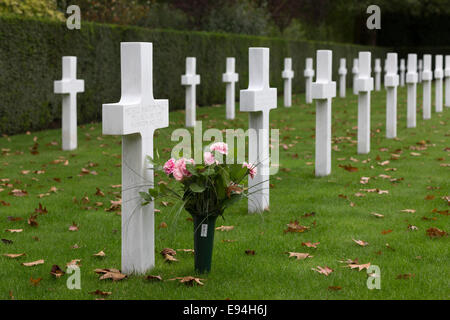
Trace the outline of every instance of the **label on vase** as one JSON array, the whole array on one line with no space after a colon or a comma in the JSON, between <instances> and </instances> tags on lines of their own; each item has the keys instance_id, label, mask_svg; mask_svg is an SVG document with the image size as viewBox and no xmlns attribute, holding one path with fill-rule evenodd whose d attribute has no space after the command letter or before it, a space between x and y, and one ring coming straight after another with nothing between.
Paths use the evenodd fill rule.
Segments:
<instances>
[{"instance_id":1,"label":"label on vase","mask_svg":"<svg viewBox=\"0 0 450 320\"><path fill-rule=\"evenodd\" d=\"M207 237L208 225L206 224L202 224L201 227L201 235L199 236L203 237Z\"/></svg>"}]
</instances>

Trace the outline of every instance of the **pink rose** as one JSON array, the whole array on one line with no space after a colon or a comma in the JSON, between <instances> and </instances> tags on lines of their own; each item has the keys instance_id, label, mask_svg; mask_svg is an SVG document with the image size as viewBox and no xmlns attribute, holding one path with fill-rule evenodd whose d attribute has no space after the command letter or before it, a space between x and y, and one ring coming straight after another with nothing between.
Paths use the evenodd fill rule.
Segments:
<instances>
[{"instance_id":1,"label":"pink rose","mask_svg":"<svg viewBox=\"0 0 450 320\"><path fill-rule=\"evenodd\" d=\"M175 166L175 159L171 158L164 164L163 168L166 174L169 175L173 173Z\"/></svg>"},{"instance_id":2,"label":"pink rose","mask_svg":"<svg viewBox=\"0 0 450 320\"><path fill-rule=\"evenodd\" d=\"M210 147L211 152L212 151L216 151L222 154L227 155L228 151L228 145L226 143L222 142L215 142L217 143L213 143Z\"/></svg>"},{"instance_id":3,"label":"pink rose","mask_svg":"<svg viewBox=\"0 0 450 320\"><path fill-rule=\"evenodd\" d=\"M193 175L186 169L186 164L187 162L193 164L194 164L194 160L192 159L188 159L182 158L174 162L174 168L172 173L175 179L179 181L183 179L185 177L189 177Z\"/></svg>"},{"instance_id":4,"label":"pink rose","mask_svg":"<svg viewBox=\"0 0 450 320\"><path fill-rule=\"evenodd\" d=\"M253 179L257 172L257 168L256 167L252 165L247 163L248 162L244 162L242 166L242 167L246 167L249 171L249 176L250 174L251 179Z\"/></svg>"},{"instance_id":5,"label":"pink rose","mask_svg":"<svg viewBox=\"0 0 450 320\"><path fill-rule=\"evenodd\" d=\"M204 152L204 163L207 165L211 165L215 163L218 164L218 162L214 157L214 155L210 152Z\"/></svg>"}]
</instances>

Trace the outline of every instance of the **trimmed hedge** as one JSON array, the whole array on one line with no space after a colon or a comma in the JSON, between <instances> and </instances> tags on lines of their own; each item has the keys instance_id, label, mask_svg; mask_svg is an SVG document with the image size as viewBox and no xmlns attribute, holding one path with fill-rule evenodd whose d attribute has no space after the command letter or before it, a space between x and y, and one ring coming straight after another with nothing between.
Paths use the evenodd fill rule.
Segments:
<instances>
[{"instance_id":1,"label":"trimmed hedge","mask_svg":"<svg viewBox=\"0 0 450 320\"><path fill-rule=\"evenodd\" d=\"M78 57L77 77L85 80L85 92L78 95L78 122L83 123L101 120L101 103L117 102L120 98L120 42L133 41L142 41L153 42L154 53L154 96L159 99L169 99L170 110L184 109L185 90L181 85L181 75L185 73L185 56L197 56L197 71L201 76L201 83L198 87L197 101L198 105L224 104L225 87L221 80L222 74L225 70L225 61L228 56L236 56L236 68L241 77L236 90L248 87L248 47L270 47L271 77L271 86L278 88L279 94L283 93L281 74L285 57L292 56L295 75L293 82L293 92L304 92L304 82L303 71L306 57L315 57L316 49L333 49L333 78L337 78L339 58L346 57L349 71L348 81L350 81L352 58L357 56L358 51L372 51L374 58L385 56L388 48L359 46L347 44L326 43L306 41L295 41L273 38L199 32L190 32L167 30L152 30L143 28L100 24L83 22L81 30L68 30L64 23L13 17L0 17L0 133L9 134L60 126L61 118L61 96L53 94L53 81L61 78L61 57L65 55L73 55Z\"/></svg>"}]
</instances>

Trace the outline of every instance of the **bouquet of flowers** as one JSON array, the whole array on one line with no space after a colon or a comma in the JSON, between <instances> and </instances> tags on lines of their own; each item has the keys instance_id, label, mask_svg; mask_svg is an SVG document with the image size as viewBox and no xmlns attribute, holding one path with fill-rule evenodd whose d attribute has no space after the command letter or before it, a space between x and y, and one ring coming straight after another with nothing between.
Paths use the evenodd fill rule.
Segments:
<instances>
[{"instance_id":1,"label":"bouquet of flowers","mask_svg":"<svg viewBox=\"0 0 450 320\"><path fill-rule=\"evenodd\" d=\"M215 222L217 217L222 215L226 209L248 195L248 191L243 182L248 175L252 179L256 173L256 166L247 163L239 164L222 164L215 158L219 155L224 156L228 155L228 144L221 142L217 142L210 145L209 151L203 153L203 164L195 164L194 160L183 158L177 159L171 158L162 165L149 158L154 167L153 170L163 172L180 183L182 188L181 193L162 184L158 185L145 192L140 193L145 205L159 196L171 196L181 200L185 209L192 215L194 222L194 245L196 270L202 272L210 270Z\"/></svg>"}]
</instances>

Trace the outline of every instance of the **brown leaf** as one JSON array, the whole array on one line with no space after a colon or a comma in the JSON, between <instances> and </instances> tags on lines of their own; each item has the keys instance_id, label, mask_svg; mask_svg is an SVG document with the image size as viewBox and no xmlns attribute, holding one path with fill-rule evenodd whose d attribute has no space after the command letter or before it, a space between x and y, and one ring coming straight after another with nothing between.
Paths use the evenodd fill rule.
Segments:
<instances>
[{"instance_id":1,"label":"brown leaf","mask_svg":"<svg viewBox=\"0 0 450 320\"><path fill-rule=\"evenodd\" d=\"M245 250L245 254L250 255L255 255L255 250Z\"/></svg>"},{"instance_id":2,"label":"brown leaf","mask_svg":"<svg viewBox=\"0 0 450 320\"><path fill-rule=\"evenodd\" d=\"M39 284L42 279L43 278L32 279L34 278L30 277L30 283L35 286L39 285Z\"/></svg>"},{"instance_id":3,"label":"brown leaf","mask_svg":"<svg viewBox=\"0 0 450 320\"><path fill-rule=\"evenodd\" d=\"M230 231L234 229L234 226L225 226L221 225L223 226L218 227L217 226L215 230L222 231Z\"/></svg>"},{"instance_id":4,"label":"brown leaf","mask_svg":"<svg viewBox=\"0 0 450 320\"><path fill-rule=\"evenodd\" d=\"M361 246L367 246L368 244L369 243L362 240L358 240L352 239L354 242Z\"/></svg>"},{"instance_id":5,"label":"brown leaf","mask_svg":"<svg viewBox=\"0 0 450 320\"><path fill-rule=\"evenodd\" d=\"M104 296L108 296L112 294L112 292L105 292L98 289L96 291L90 292L89 293L89 294L96 295Z\"/></svg>"},{"instance_id":6,"label":"brown leaf","mask_svg":"<svg viewBox=\"0 0 450 320\"><path fill-rule=\"evenodd\" d=\"M159 275L149 275L145 277L146 280L151 281L162 281L162 277Z\"/></svg>"},{"instance_id":7,"label":"brown leaf","mask_svg":"<svg viewBox=\"0 0 450 320\"><path fill-rule=\"evenodd\" d=\"M22 253L18 254L4 254L2 255L12 259L17 259L15 258L21 257L26 255L25 253Z\"/></svg>"},{"instance_id":8,"label":"brown leaf","mask_svg":"<svg viewBox=\"0 0 450 320\"><path fill-rule=\"evenodd\" d=\"M167 223L163 222L161 222L161 225L160 223L159 228L167 228L168 227Z\"/></svg>"},{"instance_id":9,"label":"brown leaf","mask_svg":"<svg viewBox=\"0 0 450 320\"><path fill-rule=\"evenodd\" d=\"M428 229L427 228L426 232L428 236L432 238L435 237L441 237L449 235L444 231L434 227L432 227Z\"/></svg>"},{"instance_id":10,"label":"brown leaf","mask_svg":"<svg viewBox=\"0 0 450 320\"><path fill-rule=\"evenodd\" d=\"M296 260L302 260L307 258L311 258L314 256L312 256L308 253L304 253L290 252L286 252L289 254L289 258L294 257L298 259Z\"/></svg>"},{"instance_id":11,"label":"brown leaf","mask_svg":"<svg viewBox=\"0 0 450 320\"><path fill-rule=\"evenodd\" d=\"M100 257L105 257L106 255L104 251L100 251L100 252L93 254L93 256Z\"/></svg>"},{"instance_id":12,"label":"brown leaf","mask_svg":"<svg viewBox=\"0 0 450 320\"><path fill-rule=\"evenodd\" d=\"M171 248L165 248L159 253L162 253L160 254L164 256L167 255L171 255L173 256L177 254L175 250Z\"/></svg>"},{"instance_id":13,"label":"brown leaf","mask_svg":"<svg viewBox=\"0 0 450 320\"><path fill-rule=\"evenodd\" d=\"M310 229L310 228L306 226L300 225L298 221L297 220L292 222L292 221L288 224L287 225L288 229L284 230L285 233L290 232L298 232L300 233Z\"/></svg>"},{"instance_id":14,"label":"brown leaf","mask_svg":"<svg viewBox=\"0 0 450 320\"><path fill-rule=\"evenodd\" d=\"M372 212L370 214L378 218L384 218L384 215L378 213Z\"/></svg>"},{"instance_id":15,"label":"brown leaf","mask_svg":"<svg viewBox=\"0 0 450 320\"><path fill-rule=\"evenodd\" d=\"M95 195L98 196L104 197L105 195L97 186Z\"/></svg>"},{"instance_id":16,"label":"brown leaf","mask_svg":"<svg viewBox=\"0 0 450 320\"><path fill-rule=\"evenodd\" d=\"M390 233L394 230L388 229L390 230L384 230L380 233L384 235L385 235Z\"/></svg>"},{"instance_id":17,"label":"brown leaf","mask_svg":"<svg viewBox=\"0 0 450 320\"><path fill-rule=\"evenodd\" d=\"M195 284L203 286L204 285L201 281L205 279L203 279L190 276L185 276L187 277L178 277L168 280L180 280L180 283L183 283L189 286L193 286Z\"/></svg>"},{"instance_id":18,"label":"brown leaf","mask_svg":"<svg viewBox=\"0 0 450 320\"><path fill-rule=\"evenodd\" d=\"M99 279L100 280L111 279L114 281L118 281L122 280L127 277L125 274L121 274L120 272L106 272L106 273L102 275Z\"/></svg>"},{"instance_id":19,"label":"brown leaf","mask_svg":"<svg viewBox=\"0 0 450 320\"><path fill-rule=\"evenodd\" d=\"M339 286L330 286L329 285L328 290L337 291L341 290L343 288Z\"/></svg>"},{"instance_id":20,"label":"brown leaf","mask_svg":"<svg viewBox=\"0 0 450 320\"><path fill-rule=\"evenodd\" d=\"M51 269L50 274L57 278L59 278L65 274L65 272L57 265L53 265Z\"/></svg>"},{"instance_id":21,"label":"brown leaf","mask_svg":"<svg viewBox=\"0 0 450 320\"><path fill-rule=\"evenodd\" d=\"M356 167L354 167L350 165L340 165L338 166L344 169L349 172L357 172L359 169Z\"/></svg>"},{"instance_id":22,"label":"brown leaf","mask_svg":"<svg viewBox=\"0 0 450 320\"><path fill-rule=\"evenodd\" d=\"M333 272L334 270L326 266L322 267L321 266L317 266L317 268L312 268L311 270L315 271L321 274L325 274L323 275L327 276Z\"/></svg>"},{"instance_id":23,"label":"brown leaf","mask_svg":"<svg viewBox=\"0 0 450 320\"><path fill-rule=\"evenodd\" d=\"M428 195L423 199L427 200L431 200L435 199L435 196L433 195Z\"/></svg>"},{"instance_id":24,"label":"brown leaf","mask_svg":"<svg viewBox=\"0 0 450 320\"><path fill-rule=\"evenodd\" d=\"M410 213L414 213L417 211L414 209L403 209L405 210L401 210L401 212Z\"/></svg>"},{"instance_id":25,"label":"brown leaf","mask_svg":"<svg viewBox=\"0 0 450 320\"><path fill-rule=\"evenodd\" d=\"M30 267L42 264L44 264L44 260L42 259L39 260L31 262L23 263L22 264L23 266Z\"/></svg>"},{"instance_id":26,"label":"brown leaf","mask_svg":"<svg viewBox=\"0 0 450 320\"><path fill-rule=\"evenodd\" d=\"M416 274L407 273L409 274L401 274L396 277L396 279L410 279L416 276L414 275Z\"/></svg>"},{"instance_id":27,"label":"brown leaf","mask_svg":"<svg viewBox=\"0 0 450 320\"><path fill-rule=\"evenodd\" d=\"M39 207L37 209L36 207L34 213L37 213L43 215L43 214L47 214L48 212L45 206L44 208L41 203L39 203Z\"/></svg>"},{"instance_id":28,"label":"brown leaf","mask_svg":"<svg viewBox=\"0 0 450 320\"><path fill-rule=\"evenodd\" d=\"M313 248L317 248L317 245L321 244L320 243L320 242L313 243L309 242L302 242L302 246L310 247Z\"/></svg>"},{"instance_id":29,"label":"brown leaf","mask_svg":"<svg viewBox=\"0 0 450 320\"><path fill-rule=\"evenodd\" d=\"M352 269L358 268L358 271L365 270L363 269L367 269L369 268L371 264L369 263L365 263L367 264L348 264L348 268L349 267Z\"/></svg>"},{"instance_id":30,"label":"brown leaf","mask_svg":"<svg viewBox=\"0 0 450 320\"><path fill-rule=\"evenodd\" d=\"M12 233L18 233L23 232L23 229L8 229L4 231Z\"/></svg>"},{"instance_id":31,"label":"brown leaf","mask_svg":"<svg viewBox=\"0 0 450 320\"><path fill-rule=\"evenodd\" d=\"M28 220L28 224L32 227L37 227L39 225L37 221L36 222L37 216L38 215L31 215L29 219Z\"/></svg>"},{"instance_id":32,"label":"brown leaf","mask_svg":"<svg viewBox=\"0 0 450 320\"><path fill-rule=\"evenodd\" d=\"M14 189L8 194L18 197L28 196L28 192L26 190Z\"/></svg>"}]
</instances>

